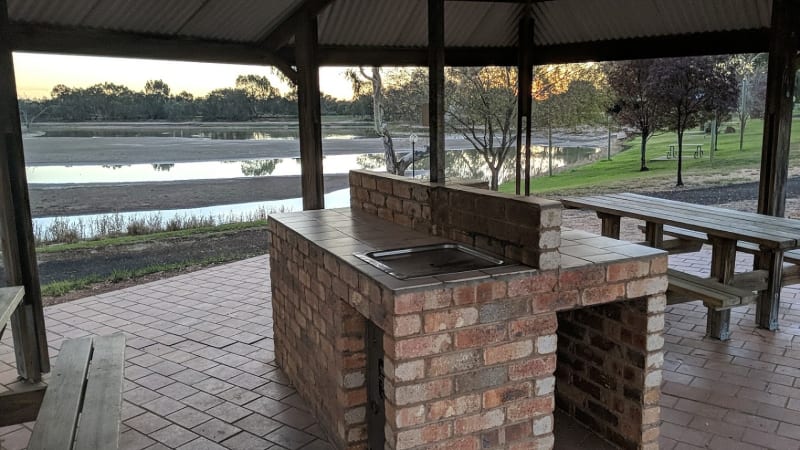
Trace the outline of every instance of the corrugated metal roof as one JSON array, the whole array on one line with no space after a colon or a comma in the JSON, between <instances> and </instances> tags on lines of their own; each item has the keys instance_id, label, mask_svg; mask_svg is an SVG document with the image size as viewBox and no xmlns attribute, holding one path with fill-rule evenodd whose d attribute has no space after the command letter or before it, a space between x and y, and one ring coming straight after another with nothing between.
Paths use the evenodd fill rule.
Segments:
<instances>
[{"instance_id":1,"label":"corrugated metal roof","mask_svg":"<svg viewBox=\"0 0 800 450\"><path fill-rule=\"evenodd\" d=\"M169 36L175 35L213 40L256 43L300 5L302 0L8 0L10 20L18 24L45 24L82 29L103 29ZM704 32L769 28L771 0L556 0L533 4L534 38L536 45L551 45ZM319 16L320 45L371 47L425 47L427 40L427 0L334 0ZM506 47L515 45L517 38L517 24L524 7L520 4L504 2L471 2L448 1L446 5L445 44L449 47Z\"/></svg>"}]
</instances>

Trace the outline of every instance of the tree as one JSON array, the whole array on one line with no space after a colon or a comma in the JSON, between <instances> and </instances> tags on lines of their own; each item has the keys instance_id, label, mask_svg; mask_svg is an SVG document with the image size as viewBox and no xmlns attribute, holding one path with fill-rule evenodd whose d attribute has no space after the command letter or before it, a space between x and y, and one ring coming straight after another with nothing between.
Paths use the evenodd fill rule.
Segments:
<instances>
[{"instance_id":1,"label":"tree","mask_svg":"<svg viewBox=\"0 0 800 450\"><path fill-rule=\"evenodd\" d=\"M452 130L462 135L484 159L491 173L490 187L493 191L498 189L500 172L507 158L514 153L516 138L517 74L515 69L507 67L485 67L481 68L451 68L447 70L448 90L446 114L447 124Z\"/></svg>"},{"instance_id":2,"label":"tree","mask_svg":"<svg viewBox=\"0 0 800 450\"><path fill-rule=\"evenodd\" d=\"M170 97L170 88L165 82L159 79L160 80L148 80L145 85L144 89L145 103L145 108L147 113L148 119L163 119L167 117L166 109L166 105Z\"/></svg>"},{"instance_id":3,"label":"tree","mask_svg":"<svg viewBox=\"0 0 800 450\"><path fill-rule=\"evenodd\" d=\"M277 88L273 87L268 77L252 74L240 75L236 78L236 88L244 92L248 100L250 107L250 114L253 119L264 113L264 108L268 102L279 95Z\"/></svg>"},{"instance_id":4,"label":"tree","mask_svg":"<svg viewBox=\"0 0 800 450\"><path fill-rule=\"evenodd\" d=\"M395 151L393 138L385 118L385 99L383 78L379 67L373 67L368 71L363 67L359 67L358 71L351 69L346 70L346 76L352 84L354 101L367 91L371 92L373 107L373 128L377 135L381 137L383 142L387 172L399 175L403 175L412 162L427 155L428 150L420 151L414 151L414 156L410 152L399 157Z\"/></svg>"},{"instance_id":5,"label":"tree","mask_svg":"<svg viewBox=\"0 0 800 450\"><path fill-rule=\"evenodd\" d=\"M563 65L541 66L536 68L532 93L534 101L532 115L536 126L545 128L548 142L548 175L553 176L553 130L560 128L575 127L579 125L595 123L602 114L603 108L602 96L598 90L599 80L595 79L590 67L580 64L567 64Z\"/></svg>"},{"instance_id":6,"label":"tree","mask_svg":"<svg viewBox=\"0 0 800 450\"><path fill-rule=\"evenodd\" d=\"M753 54L737 55L731 58L738 81L740 92L739 97L740 101L737 105L736 114L739 124L739 151L743 151L743 140L746 124L750 118L763 116L765 105L766 88L767 54Z\"/></svg>"},{"instance_id":7,"label":"tree","mask_svg":"<svg viewBox=\"0 0 800 450\"><path fill-rule=\"evenodd\" d=\"M641 158L640 171L647 171L646 145L650 137L664 125L665 115L665 107L660 94L660 88L653 68L657 64L657 60L636 60L610 63L605 66L605 72L610 88L614 94L619 110L617 114L617 121L623 125L631 127L637 130L641 136Z\"/></svg>"},{"instance_id":8,"label":"tree","mask_svg":"<svg viewBox=\"0 0 800 450\"><path fill-rule=\"evenodd\" d=\"M677 133L678 149L677 186L683 186L682 171L682 151L683 137L686 130L698 124L703 115L713 111L725 114L733 110L738 102L738 86L736 76L730 64L718 57L700 57L696 58L678 58L657 60L653 67L653 75L660 87L660 97L666 109L666 123L669 129Z\"/></svg>"}]
</instances>

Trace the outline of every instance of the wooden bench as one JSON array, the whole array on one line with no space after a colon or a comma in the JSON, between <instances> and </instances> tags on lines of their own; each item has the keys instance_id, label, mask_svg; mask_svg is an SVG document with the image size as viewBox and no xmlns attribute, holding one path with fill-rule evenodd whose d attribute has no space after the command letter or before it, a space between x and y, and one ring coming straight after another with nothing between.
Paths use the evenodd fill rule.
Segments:
<instances>
[{"instance_id":1,"label":"wooden bench","mask_svg":"<svg viewBox=\"0 0 800 450\"><path fill-rule=\"evenodd\" d=\"M122 333L106 336L68 340L63 343L37 416L28 447L29 450L93 449L117 449L119 445L122 399L125 340Z\"/></svg>"},{"instance_id":2,"label":"wooden bench","mask_svg":"<svg viewBox=\"0 0 800 450\"><path fill-rule=\"evenodd\" d=\"M672 269L668 269L668 276L669 284L667 292L668 305L697 300L701 300L708 308L719 311L754 303L758 296L756 292L731 285L725 284L715 280L696 276Z\"/></svg>"},{"instance_id":3,"label":"wooden bench","mask_svg":"<svg viewBox=\"0 0 800 450\"><path fill-rule=\"evenodd\" d=\"M17 307L24 297L25 290L23 286L0 287L0 337L3 333L2 331L9 322Z\"/></svg>"}]
</instances>

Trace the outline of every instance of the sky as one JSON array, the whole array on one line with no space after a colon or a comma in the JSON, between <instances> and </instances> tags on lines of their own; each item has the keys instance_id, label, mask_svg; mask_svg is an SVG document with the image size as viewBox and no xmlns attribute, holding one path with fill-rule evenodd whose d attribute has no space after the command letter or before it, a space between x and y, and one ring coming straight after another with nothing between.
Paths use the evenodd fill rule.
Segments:
<instances>
[{"instance_id":1,"label":"sky","mask_svg":"<svg viewBox=\"0 0 800 450\"><path fill-rule=\"evenodd\" d=\"M236 77L241 74L256 74L268 76L280 90L284 87L268 66L255 66L118 58L22 53L14 52L14 60L18 97L23 98L49 98L52 88L59 83L71 87L87 87L98 83L107 82L124 85L135 91L142 91L146 81L160 79L167 83L174 94L185 90L197 96L202 96L217 88L234 87ZM322 92L342 99L349 99L352 95L350 84L344 77L345 67L325 67L320 70L320 88Z\"/></svg>"}]
</instances>

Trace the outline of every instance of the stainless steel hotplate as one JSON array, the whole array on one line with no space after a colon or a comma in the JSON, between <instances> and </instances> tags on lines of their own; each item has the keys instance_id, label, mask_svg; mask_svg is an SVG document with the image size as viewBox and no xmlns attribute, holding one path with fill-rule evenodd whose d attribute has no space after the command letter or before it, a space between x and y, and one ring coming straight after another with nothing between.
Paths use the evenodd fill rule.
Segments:
<instances>
[{"instance_id":1,"label":"stainless steel hotplate","mask_svg":"<svg viewBox=\"0 0 800 450\"><path fill-rule=\"evenodd\" d=\"M354 253L355 256L373 266L399 279L405 279L462 272L500 266L504 264L504 260L462 244L450 243L439 244L365 252Z\"/></svg>"}]
</instances>

